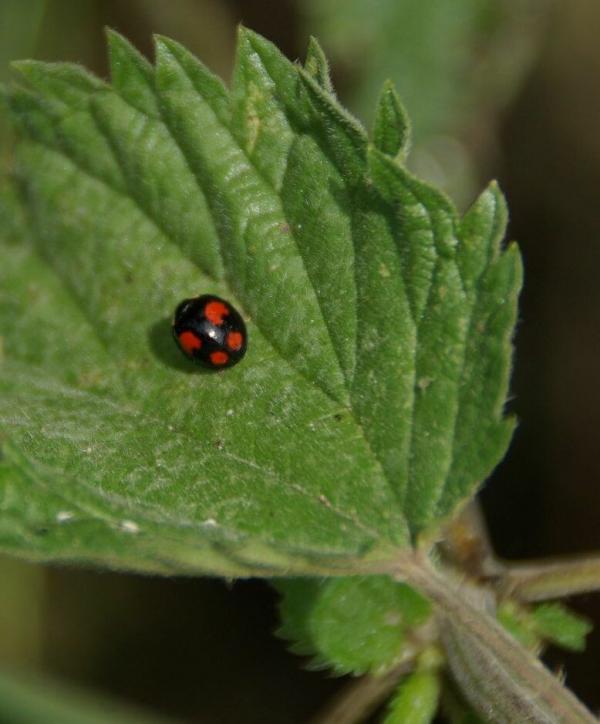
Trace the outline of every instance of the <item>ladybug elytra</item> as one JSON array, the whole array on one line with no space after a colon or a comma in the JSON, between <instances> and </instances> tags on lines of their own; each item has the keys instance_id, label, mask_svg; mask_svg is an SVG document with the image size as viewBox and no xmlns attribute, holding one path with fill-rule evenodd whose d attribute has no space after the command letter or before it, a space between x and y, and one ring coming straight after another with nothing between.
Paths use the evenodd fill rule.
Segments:
<instances>
[{"instance_id":1,"label":"ladybug elytra","mask_svg":"<svg viewBox=\"0 0 600 724\"><path fill-rule=\"evenodd\" d=\"M246 351L247 339L246 327L241 316L233 306L221 298L211 295L202 295L181 302L176 308L172 328L175 340L184 355L195 362L211 369L223 369L234 365L241 360Z\"/></svg>"}]
</instances>

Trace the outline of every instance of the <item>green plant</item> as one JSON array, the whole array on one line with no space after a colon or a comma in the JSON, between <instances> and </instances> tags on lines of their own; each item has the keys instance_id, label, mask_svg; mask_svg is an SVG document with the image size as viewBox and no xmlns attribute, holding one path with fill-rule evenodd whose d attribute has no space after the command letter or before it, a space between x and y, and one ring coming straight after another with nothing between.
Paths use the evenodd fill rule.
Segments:
<instances>
[{"instance_id":1,"label":"green plant","mask_svg":"<svg viewBox=\"0 0 600 724\"><path fill-rule=\"evenodd\" d=\"M317 666L385 679L384 695L407 675L391 704L388 721L401 721L418 700L414 721L429 721L453 685L479 713L493 721L592 721L585 709L534 656L548 639L579 649L587 627L567 613L531 611L527 600L590 587L598 568L538 570L534 597L531 572L513 572L482 553L476 571L469 570L456 531L473 519L468 503L508 447L514 422L504 414L521 266L516 245L501 249L507 214L502 194L493 183L461 218L447 197L410 174L403 165L410 141L409 124L393 87L383 86L372 137L335 101L325 58L316 41L311 41L305 66L292 65L265 39L242 29L233 84L230 92L179 44L159 36L154 68L121 37L110 32L112 86L71 65L20 62L28 86L4 89L5 104L20 136L13 177L5 182L1 198L2 450L0 465L0 547L28 559L90 563L142 572L274 577L282 596L282 634ZM174 348L168 315L180 299L202 292L229 298L248 317L249 351L241 364L221 374L196 373ZM501 619L518 637L511 637L494 617L495 601L507 599ZM362 716L378 697L368 695L357 708ZM455 684L445 685L447 668Z\"/></svg>"},{"instance_id":2,"label":"green plant","mask_svg":"<svg viewBox=\"0 0 600 724\"><path fill-rule=\"evenodd\" d=\"M390 78L400 94L414 126L414 149L409 160L411 169L452 194L459 208L463 208L476 192L481 176L485 176L497 142L499 116L517 93L535 57L552 4L527 0L499 3L494 0L455 0L451 3L435 0L305 0L299 5L306 16L306 27L319 37L335 67L340 69L345 86L344 101L363 119L371 119L383 78Z\"/></svg>"}]
</instances>

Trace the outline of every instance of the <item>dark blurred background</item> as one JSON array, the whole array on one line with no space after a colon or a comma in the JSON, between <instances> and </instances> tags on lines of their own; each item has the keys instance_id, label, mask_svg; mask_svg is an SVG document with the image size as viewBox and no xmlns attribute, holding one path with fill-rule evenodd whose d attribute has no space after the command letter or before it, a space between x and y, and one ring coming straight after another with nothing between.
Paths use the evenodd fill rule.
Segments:
<instances>
[{"instance_id":1,"label":"dark blurred background","mask_svg":"<svg viewBox=\"0 0 600 724\"><path fill-rule=\"evenodd\" d=\"M496 549L505 558L517 559L600 550L600 457L597 449L600 426L600 202L600 4L595 0L361 0L121 0L0 0L0 80L10 79L9 60L25 57L80 62L102 76L108 75L103 26L115 27L151 58L153 31L177 38L227 80L232 69L236 25L240 22L272 39L290 59L303 58L308 35L317 35L332 62L333 78L341 100L369 125L377 92L386 77L393 78L414 122L413 170L444 187L464 209L490 177L498 178L511 207L510 236L519 240L525 261L526 282L521 303L511 407L521 421L509 453L483 491L482 499ZM303 723L343 682L306 670L272 634L277 622L275 593L261 581L168 580L102 572L37 566L0 558L0 670L36 670L189 722ZM548 651L549 665L566 669L567 683L593 708L599 708L600 626L582 656ZM600 595L573 598L572 607L600 623ZM10 132L0 123L2 163L10 163Z\"/></svg>"}]
</instances>

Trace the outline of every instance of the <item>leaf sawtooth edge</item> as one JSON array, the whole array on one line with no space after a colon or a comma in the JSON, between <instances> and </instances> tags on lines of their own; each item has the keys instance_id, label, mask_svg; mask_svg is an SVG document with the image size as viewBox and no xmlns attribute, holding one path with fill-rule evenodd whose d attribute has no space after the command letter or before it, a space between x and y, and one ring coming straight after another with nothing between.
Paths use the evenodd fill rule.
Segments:
<instances>
[{"instance_id":1,"label":"leaf sawtooth edge","mask_svg":"<svg viewBox=\"0 0 600 724\"><path fill-rule=\"evenodd\" d=\"M304 78L305 84L311 85L309 84L312 83L313 85L311 90L316 92L316 90L314 86L317 84L315 83L314 78L307 78L309 79ZM320 97L320 102L322 102L324 98ZM322 93L322 88L319 89Z\"/></svg>"}]
</instances>

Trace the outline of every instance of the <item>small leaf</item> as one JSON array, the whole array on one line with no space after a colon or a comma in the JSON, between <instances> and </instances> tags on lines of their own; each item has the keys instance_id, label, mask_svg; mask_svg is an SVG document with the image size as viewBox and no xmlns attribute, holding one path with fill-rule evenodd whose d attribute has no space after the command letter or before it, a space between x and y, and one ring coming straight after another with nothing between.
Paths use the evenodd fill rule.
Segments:
<instances>
[{"instance_id":1,"label":"small leaf","mask_svg":"<svg viewBox=\"0 0 600 724\"><path fill-rule=\"evenodd\" d=\"M373 141L377 149L383 153L403 161L408 155L410 147L410 123L396 91L391 81L386 81L381 92L376 110L373 134Z\"/></svg>"},{"instance_id":2,"label":"small leaf","mask_svg":"<svg viewBox=\"0 0 600 724\"><path fill-rule=\"evenodd\" d=\"M277 582L276 587L283 595L280 607L282 625L278 631L279 636L293 642L291 648L295 653L312 656L310 668L330 668L338 674L352 673L356 675L367 673L379 674L401 661L419 654L418 629L426 623L431 611L429 603L409 586L395 582L388 577L372 576L325 579L284 579Z\"/></svg>"},{"instance_id":3,"label":"small leaf","mask_svg":"<svg viewBox=\"0 0 600 724\"><path fill-rule=\"evenodd\" d=\"M306 29L317 34L333 58L351 78L350 106L366 119L370 119L381 85L382 77L392 78L410 112L418 142L467 128L473 123L473 115L491 107L496 113L510 99L536 55L535 49L541 34L533 32L529 23L533 16L540 20L547 8L535 8L525 0L508 5L489 0L459 0L449 3L414 0L379 0L376 4L360 0L305 0L302 6Z\"/></svg>"},{"instance_id":4,"label":"small leaf","mask_svg":"<svg viewBox=\"0 0 600 724\"><path fill-rule=\"evenodd\" d=\"M510 631L522 644L533 650L540 649L543 643L550 643L565 649L579 652L585 650L586 637L594 627L587 619L572 612L564 606L558 603L544 603L531 609L520 605L513 601L505 601L498 609L498 619L506 629Z\"/></svg>"},{"instance_id":5,"label":"small leaf","mask_svg":"<svg viewBox=\"0 0 600 724\"><path fill-rule=\"evenodd\" d=\"M329 64L323 50L315 37L310 36L305 64L305 69L308 74L314 78L317 83L327 92L333 93L333 87L331 82Z\"/></svg>"},{"instance_id":6,"label":"small leaf","mask_svg":"<svg viewBox=\"0 0 600 724\"><path fill-rule=\"evenodd\" d=\"M586 642L586 636L593 630L593 624L583 616L574 613L559 603L545 603L534 608L531 614L533 627L539 636L560 647L572 651L581 652L585 650Z\"/></svg>"},{"instance_id":7,"label":"small leaf","mask_svg":"<svg viewBox=\"0 0 600 724\"><path fill-rule=\"evenodd\" d=\"M383 720L383 724L427 724L433 720L437 712L441 686L440 675L437 671L417 671L407 677L400 685L388 707L388 712Z\"/></svg>"},{"instance_id":8,"label":"small leaf","mask_svg":"<svg viewBox=\"0 0 600 724\"><path fill-rule=\"evenodd\" d=\"M542 640L539 634L535 629L530 612L529 611L510 600L501 603L497 610L497 619L508 632L524 646L535 653L539 653L542 645Z\"/></svg>"},{"instance_id":9,"label":"small leaf","mask_svg":"<svg viewBox=\"0 0 600 724\"><path fill-rule=\"evenodd\" d=\"M580 701L549 672L535 656L517 641L488 613L483 590L477 596L474 589L467 595L458 591L455 578L422 564L407 569L407 578L432 600L448 667L462 694L475 711L486 720L509 722L521 720L552 723L565 722L592 722L596 720Z\"/></svg>"}]
</instances>

